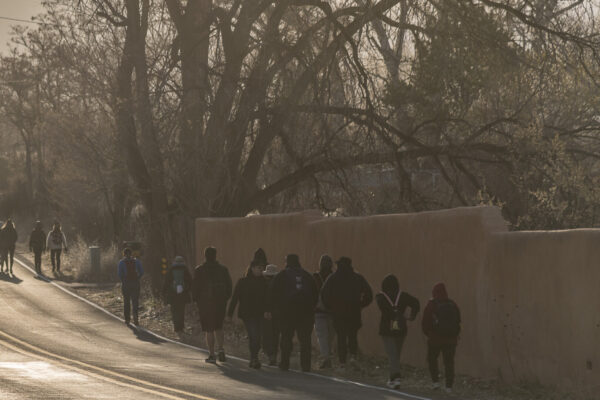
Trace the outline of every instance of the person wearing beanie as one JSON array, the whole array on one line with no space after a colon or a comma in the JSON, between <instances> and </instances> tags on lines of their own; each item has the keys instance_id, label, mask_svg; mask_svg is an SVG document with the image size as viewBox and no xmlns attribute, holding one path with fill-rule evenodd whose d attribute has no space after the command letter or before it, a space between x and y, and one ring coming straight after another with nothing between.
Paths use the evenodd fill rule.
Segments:
<instances>
[{"instance_id":1,"label":"person wearing beanie","mask_svg":"<svg viewBox=\"0 0 600 400\"><path fill-rule=\"evenodd\" d=\"M256 265L261 266L264 270L265 268L268 264L267 257L265 251L261 248L259 248L255 251L253 261Z\"/></svg>"},{"instance_id":2,"label":"person wearing beanie","mask_svg":"<svg viewBox=\"0 0 600 400\"><path fill-rule=\"evenodd\" d=\"M278 316L276 314L266 311L264 315L263 338L262 337L263 349L269 360L269 366L277 366L277 357L281 335L280 325ZM267 292L269 293L271 289L275 275L279 272L277 265L272 264L268 264L262 274L265 279L267 287Z\"/></svg>"},{"instance_id":3,"label":"person wearing beanie","mask_svg":"<svg viewBox=\"0 0 600 400\"><path fill-rule=\"evenodd\" d=\"M414 321L420 309L419 300L400 289L397 277L392 274L388 274L384 279L382 283L382 291L376 295L376 301L381 313L379 333L382 338L385 350L388 356L390 371L387 386L393 389L397 389L400 385L400 357L403 345L407 335L407 321ZM406 309L410 307L410 315L406 317Z\"/></svg>"},{"instance_id":4,"label":"person wearing beanie","mask_svg":"<svg viewBox=\"0 0 600 400\"><path fill-rule=\"evenodd\" d=\"M239 302L238 313L238 317L243 321L247 331L249 341L250 359L249 367L259 369L261 366L258 356L261 346L262 333L264 316L266 309L266 305L267 283L263 275L263 266L256 261L252 261L246 272L245 276L238 281L235 287L228 309L228 317L232 318L236 307Z\"/></svg>"},{"instance_id":5,"label":"person wearing beanie","mask_svg":"<svg viewBox=\"0 0 600 400\"><path fill-rule=\"evenodd\" d=\"M352 260L347 257L342 257L336 262L337 270L326 281L321 291L321 295L324 305L331 313L338 343L338 355L341 368L345 367L348 352L354 360L358 353L357 333L362 324L361 317L362 308L367 307L373 300L372 290L368 283L363 276L355 272L352 266Z\"/></svg>"},{"instance_id":6,"label":"person wearing beanie","mask_svg":"<svg viewBox=\"0 0 600 400\"><path fill-rule=\"evenodd\" d=\"M171 309L173 323L175 332L183 334L185 318L185 310L186 306L190 301L190 297L192 282L192 277L182 256L176 256L171 266L166 273L163 285L163 298L166 303L170 305Z\"/></svg>"},{"instance_id":7,"label":"person wearing beanie","mask_svg":"<svg viewBox=\"0 0 600 400\"><path fill-rule=\"evenodd\" d=\"M455 370L454 365L454 360L459 336L461 328L461 321L460 310L454 301L449 298L444 283L437 283L432 290L432 299L430 299L423 313L422 322L422 330L428 340L427 360L434 389L439 389L439 369L438 360L441 352L445 368L445 391L451 394L454 381Z\"/></svg>"},{"instance_id":8,"label":"person wearing beanie","mask_svg":"<svg viewBox=\"0 0 600 400\"><path fill-rule=\"evenodd\" d=\"M334 332L333 323L331 315L327 310L322 301L320 295L315 312L315 330L319 346L321 358L320 369L331 368L331 347L334 337ZM320 259L319 266L319 270L313 274L318 291L320 292L323 285L327 279L333 272L333 260L329 255L323 254Z\"/></svg>"},{"instance_id":9,"label":"person wearing beanie","mask_svg":"<svg viewBox=\"0 0 600 400\"><path fill-rule=\"evenodd\" d=\"M42 274L41 268L42 260L42 254L46 249L46 237L45 233L42 228L42 222L38 220L35 224L35 226L30 235L29 242L29 249L34 255L34 262L35 270L38 275Z\"/></svg>"}]
</instances>

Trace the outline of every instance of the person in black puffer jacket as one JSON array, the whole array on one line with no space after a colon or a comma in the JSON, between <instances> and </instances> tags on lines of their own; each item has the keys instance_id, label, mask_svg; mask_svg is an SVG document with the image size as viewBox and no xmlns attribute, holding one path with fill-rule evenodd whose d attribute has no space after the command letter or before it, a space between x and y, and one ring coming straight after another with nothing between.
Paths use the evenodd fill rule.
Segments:
<instances>
[{"instance_id":1,"label":"person in black puffer jacket","mask_svg":"<svg viewBox=\"0 0 600 400\"><path fill-rule=\"evenodd\" d=\"M384 347L388 356L390 367L390 373L387 386L395 390L400 384L400 356L407 333L407 325L406 320L414 321L420 309L420 303L416 298L407 293L400 290L398 280L395 275L391 274L385 277L382 283L382 292L376 295L376 301L381 313L379 333L383 339ZM408 307L412 310L409 317L404 316Z\"/></svg>"},{"instance_id":2,"label":"person in black puffer jacket","mask_svg":"<svg viewBox=\"0 0 600 400\"><path fill-rule=\"evenodd\" d=\"M302 268L297 254L287 254L286 259L286 267L276 275L270 288L267 306L268 315L275 316L281 329L281 360L279 368L286 372L289 368L294 333L297 335L300 346L300 364L303 372L309 372L311 367L311 337L313 328L315 308L318 300L318 291L314 280L311 274Z\"/></svg>"},{"instance_id":3,"label":"person in black puffer jacket","mask_svg":"<svg viewBox=\"0 0 600 400\"><path fill-rule=\"evenodd\" d=\"M261 341L263 325L263 320L266 308L266 302L267 284L266 279L262 276L263 268L261 263L253 260L247 270L245 277L240 279L236 285L228 309L228 317L232 317L239 302L238 313L238 317L243 321L247 331L249 340L250 358L250 367L258 369L262 366L257 358L261 347Z\"/></svg>"},{"instance_id":4,"label":"person in black puffer jacket","mask_svg":"<svg viewBox=\"0 0 600 400\"><path fill-rule=\"evenodd\" d=\"M326 281L321 292L321 297L324 305L331 312L338 343L338 355L341 366L345 365L348 351L352 357L356 357L358 352L357 334L362 324L361 319L361 310L372 302L373 297L371 288L363 276L353 271L351 258L342 257L336 262L337 270Z\"/></svg>"}]
</instances>

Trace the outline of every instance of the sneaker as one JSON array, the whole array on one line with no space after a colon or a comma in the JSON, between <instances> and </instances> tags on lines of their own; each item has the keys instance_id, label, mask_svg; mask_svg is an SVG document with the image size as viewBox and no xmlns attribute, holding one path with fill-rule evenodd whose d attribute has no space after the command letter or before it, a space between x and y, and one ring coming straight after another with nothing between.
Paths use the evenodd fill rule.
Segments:
<instances>
[{"instance_id":1,"label":"sneaker","mask_svg":"<svg viewBox=\"0 0 600 400\"><path fill-rule=\"evenodd\" d=\"M388 388L396 390L400 385L399 379L395 379L393 380L388 380L387 384L386 384Z\"/></svg>"},{"instance_id":2,"label":"sneaker","mask_svg":"<svg viewBox=\"0 0 600 400\"><path fill-rule=\"evenodd\" d=\"M432 385L432 389L434 390L438 390L440 389L440 385L439 382L434 382Z\"/></svg>"},{"instance_id":3,"label":"sneaker","mask_svg":"<svg viewBox=\"0 0 600 400\"><path fill-rule=\"evenodd\" d=\"M325 359L327 360L323 360L319 366L319 369L323 370L324 369L328 369L332 367L332 363L330 359Z\"/></svg>"},{"instance_id":4,"label":"sneaker","mask_svg":"<svg viewBox=\"0 0 600 400\"><path fill-rule=\"evenodd\" d=\"M226 362L227 360L225 353L223 349L220 349L218 352L218 361L221 362Z\"/></svg>"},{"instance_id":5,"label":"sneaker","mask_svg":"<svg viewBox=\"0 0 600 400\"><path fill-rule=\"evenodd\" d=\"M214 354L210 354L208 358L205 359L205 362L208 363L212 364L216 364L217 360Z\"/></svg>"}]
</instances>

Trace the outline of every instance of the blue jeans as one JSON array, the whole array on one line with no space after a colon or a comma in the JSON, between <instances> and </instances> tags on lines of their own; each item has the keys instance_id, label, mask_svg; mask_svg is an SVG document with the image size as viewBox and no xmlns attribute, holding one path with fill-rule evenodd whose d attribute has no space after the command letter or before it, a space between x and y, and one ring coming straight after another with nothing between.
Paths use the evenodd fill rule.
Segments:
<instances>
[{"instance_id":1,"label":"blue jeans","mask_svg":"<svg viewBox=\"0 0 600 400\"><path fill-rule=\"evenodd\" d=\"M139 281L123 281L122 284L122 290L124 305L124 318L126 322L130 322L130 307L134 308L133 309L133 315L134 321L138 321L138 310L139 304L140 286Z\"/></svg>"},{"instance_id":2,"label":"blue jeans","mask_svg":"<svg viewBox=\"0 0 600 400\"><path fill-rule=\"evenodd\" d=\"M393 380L400 377L400 357L405 339L406 335L402 336L382 336L384 346L389 362L389 379Z\"/></svg>"},{"instance_id":3,"label":"blue jeans","mask_svg":"<svg viewBox=\"0 0 600 400\"><path fill-rule=\"evenodd\" d=\"M249 340L250 358L253 360L258 359L258 355L261 345L262 329L263 317L256 317L254 318L244 318L243 321L245 325L248 335Z\"/></svg>"}]
</instances>

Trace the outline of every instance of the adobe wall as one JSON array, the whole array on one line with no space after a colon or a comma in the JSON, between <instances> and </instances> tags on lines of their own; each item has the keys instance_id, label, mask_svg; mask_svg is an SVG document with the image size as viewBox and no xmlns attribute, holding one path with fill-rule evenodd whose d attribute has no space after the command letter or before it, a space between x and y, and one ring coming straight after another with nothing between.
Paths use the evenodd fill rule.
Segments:
<instances>
[{"instance_id":1,"label":"adobe wall","mask_svg":"<svg viewBox=\"0 0 600 400\"><path fill-rule=\"evenodd\" d=\"M485 284L480 286L481 312L478 323L481 327L481 335L490 339L490 345L483 347L486 358L493 360L499 371L507 380L524 379L570 387L581 385L598 387L600 374L600 230L592 229L563 231L513 232L493 235L482 274L485 278Z\"/></svg>"},{"instance_id":2,"label":"adobe wall","mask_svg":"<svg viewBox=\"0 0 600 400\"><path fill-rule=\"evenodd\" d=\"M457 358L457 371L477 376L495 376L499 373L508 380L525 378L551 384L600 383L600 294L600 269L593 263L600 257L600 248L594 246L600 237L599 230L555 232L508 232L499 210L494 207L473 207L423 213L349 218L323 218L316 212L227 219L198 219L196 223L197 262L202 262L202 249L210 244L218 248L220 261L228 267L234 280L242 276L256 248L263 247L272 263L282 266L285 255L293 251L300 255L302 266L311 271L316 270L320 254L327 253L335 259L343 255L351 257L356 270L365 276L376 293L384 276L389 273L397 274L403 289L419 298L423 308L431 295L431 286L440 281L446 282L450 295L462 307L463 327ZM359 338L362 351L383 354L378 331L379 312L373 303L363 313L363 325ZM409 326L409 333L402 358L406 364L425 366L425 340L420 330L420 318Z\"/></svg>"}]
</instances>

